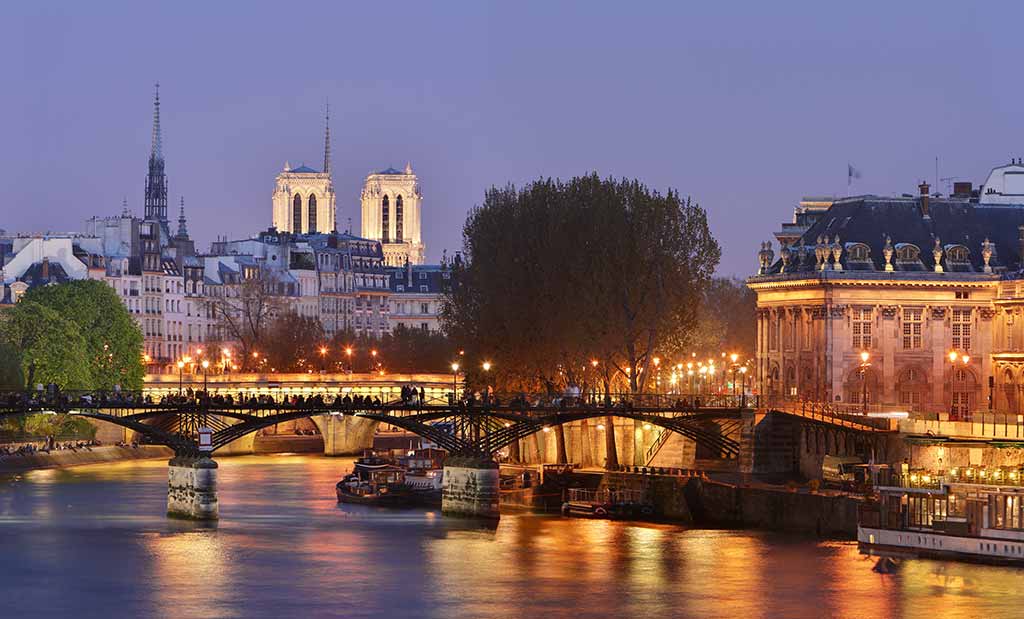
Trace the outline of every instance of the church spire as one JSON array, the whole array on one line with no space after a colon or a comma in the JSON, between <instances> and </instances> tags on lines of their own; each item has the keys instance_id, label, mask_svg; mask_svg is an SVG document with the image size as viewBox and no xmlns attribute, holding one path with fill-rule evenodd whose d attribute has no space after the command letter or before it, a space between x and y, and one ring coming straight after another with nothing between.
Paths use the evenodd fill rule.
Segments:
<instances>
[{"instance_id":1,"label":"church spire","mask_svg":"<svg viewBox=\"0 0 1024 619\"><path fill-rule=\"evenodd\" d=\"M162 136L160 122L160 110L159 87L159 83L155 84L155 93L153 117L151 153L150 157L163 160L162 147Z\"/></svg>"},{"instance_id":2,"label":"church spire","mask_svg":"<svg viewBox=\"0 0 1024 619\"><path fill-rule=\"evenodd\" d=\"M157 82L154 101L151 151L148 164L148 172L145 189L144 212L145 218L149 220L167 221L167 182L164 170L165 165L162 150L162 135L160 123L160 111L159 86Z\"/></svg>"},{"instance_id":3,"label":"church spire","mask_svg":"<svg viewBox=\"0 0 1024 619\"><path fill-rule=\"evenodd\" d=\"M188 234L184 209L184 199L182 195L180 202L180 209L178 223L177 237L183 239L188 239Z\"/></svg>"},{"instance_id":4,"label":"church spire","mask_svg":"<svg viewBox=\"0 0 1024 619\"><path fill-rule=\"evenodd\" d=\"M325 147L324 154L323 173L330 174L330 146L329 101L326 106L325 125Z\"/></svg>"}]
</instances>

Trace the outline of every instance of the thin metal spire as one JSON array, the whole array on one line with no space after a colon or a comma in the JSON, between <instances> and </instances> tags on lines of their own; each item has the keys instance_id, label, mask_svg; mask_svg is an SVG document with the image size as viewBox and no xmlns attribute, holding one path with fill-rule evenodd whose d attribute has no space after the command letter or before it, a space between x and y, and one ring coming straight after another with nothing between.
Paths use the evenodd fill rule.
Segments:
<instances>
[{"instance_id":1,"label":"thin metal spire","mask_svg":"<svg viewBox=\"0 0 1024 619\"><path fill-rule=\"evenodd\" d=\"M162 134L160 124L160 110L159 87L158 81L155 86L155 93L153 119L151 156L157 159L163 159L162 150Z\"/></svg>"},{"instance_id":2,"label":"thin metal spire","mask_svg":"<svg viewBox=\"0 0 1024 619\"><path fill-rule=\"evenodd\" d=\"M329 111L329 100L326 105L325 126L325 146L324 157L323 172L326 174L330 174L330 131L329 118L330 120Z\"/></svg>"},{"instance_id":3,"label":"thin metal spire","mask_svg":"<svg viewBox=\"0 0 1024 619\"><path fill-rule=\"evenodd\" d=\"M180 199L180 210L178 223L179 223L177 234L178 237L183 238L187 238L188 236L185 214L184 209L184 198L183 195Z\"/></svg>"}]
</instances>

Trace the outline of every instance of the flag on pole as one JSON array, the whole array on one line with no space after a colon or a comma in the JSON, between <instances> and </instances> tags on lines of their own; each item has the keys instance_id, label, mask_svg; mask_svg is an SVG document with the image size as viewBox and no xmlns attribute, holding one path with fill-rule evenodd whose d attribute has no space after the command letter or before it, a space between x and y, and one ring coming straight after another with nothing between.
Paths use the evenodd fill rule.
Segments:
<instances>
[{"instance_id":1,"label":"flag on pole","mask_svg":"<svg viewBox=\"0 0 1024 619\"><path fill-rule=\"evenodd\" d=\"M851 184L853 179L859 179L862 175L860 171L848 163L848 186Z\"/></svg>"}]
</instances>

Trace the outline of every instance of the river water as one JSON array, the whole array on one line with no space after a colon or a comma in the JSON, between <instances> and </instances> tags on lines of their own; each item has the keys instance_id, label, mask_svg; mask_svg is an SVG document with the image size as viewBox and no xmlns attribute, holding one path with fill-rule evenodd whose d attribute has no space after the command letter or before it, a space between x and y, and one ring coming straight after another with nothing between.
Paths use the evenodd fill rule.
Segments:
<instances>
[{"instance_id":1,"label":"river water","mask_svg":"<svg viewBox=\"0 0 1024 619\"><path fill-rule=\"evenodd\" d=\"M878 576L852 543L826 542L748 531L690 530L675 526L572 519L526 514L505 514L494 531L428 511L392 511L336 504L333 486L352 461L306 456L252 456L220 459L221 521L209 527L165 518L166 462L140 461L34 472L0 481L0 617L436 617L440 618L591 617L1010 617L1024 614L1024 570L931 561L907 561L898 575Z\"/></svg>"}]
</instances>

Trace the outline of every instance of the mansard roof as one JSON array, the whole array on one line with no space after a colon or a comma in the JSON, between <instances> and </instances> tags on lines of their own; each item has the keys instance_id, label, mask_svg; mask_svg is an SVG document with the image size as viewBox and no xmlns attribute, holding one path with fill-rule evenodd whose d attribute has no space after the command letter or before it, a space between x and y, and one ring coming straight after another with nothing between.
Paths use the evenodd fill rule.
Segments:
<instances>
[{"instance_id":1,"label":"mansard roof","mask_svg":"<svg viewBox=\"0 0 1024 619\"><path fill-rule=\"evenodd\" d=\"M989 263L995 273L1022 270L1022 241L1024 221L1024 207L980 205L966 201L929 197L928 216L923 213L920 198L892 198L873 196L861 196L838 200L789 247L790 257L784 273L811 272L818 270L817 250L827 237L829 249L834 249L838 240L842 250L840 262L844 269L859 271L884 271L887 242L891 242L893 271L934 271L936 240L942 252L941 264L946 272L982 272L984 268L983 243L990 240L992 253ZM764 275L778 274L784 269L781 249ZM950 250L959 246L966 248L966 262L951 261ZM867 259L858 261L850 249L862 244L868 247ZM900 248L905 257L914 254L910 246L917 246L917 260L900 260Z\"/></svg>"}]
</instances>

